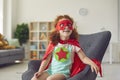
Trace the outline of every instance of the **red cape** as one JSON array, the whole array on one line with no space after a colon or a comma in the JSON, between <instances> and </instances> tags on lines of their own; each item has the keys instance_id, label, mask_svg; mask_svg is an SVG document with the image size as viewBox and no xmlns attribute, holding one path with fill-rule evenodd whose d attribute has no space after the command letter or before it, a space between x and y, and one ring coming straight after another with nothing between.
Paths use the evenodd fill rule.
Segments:
<instances>
[{"instance_id":1,"label":"red cape","mask_svg":"<svg viewBox=\"0 0 120 80\"><path fill-rule=\"evenodd\" d=\"M70 75L71 77L83 70L86 66L87 65L83 63L80 59L76 53L75 54L74 59L74 63L72 65L71 74ZM44 61L51 52L52 54L53 48L54 50L55 45L54 45L50 42L47 49L46 50L44 57L43 55L43 59ZM69 44L74 45L80 47L80 45L78 41L73 39L70 40L66 42ZM102 78L101 64L98 60L94 59L92 59L94 63L95 62L97 64L100 69L100 75ZM48 65L46 69L47 69L49 65ZM50 62L51 62L51 61L50 60Z\"/></svg>"}]
</instances>

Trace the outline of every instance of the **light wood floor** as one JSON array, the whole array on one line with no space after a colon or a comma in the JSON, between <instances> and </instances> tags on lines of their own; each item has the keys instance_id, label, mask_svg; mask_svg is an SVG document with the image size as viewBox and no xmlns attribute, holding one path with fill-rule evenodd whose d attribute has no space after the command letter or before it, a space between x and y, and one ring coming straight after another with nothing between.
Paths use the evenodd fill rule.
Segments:
<instances>
[{"instance_id":1,"label":"light wood floor","mask_svg":"<svg viewBox=\"0 0 120 80\"><path fill-rule=\"evenodd\" d=\"M27 70L27 65L28 61L24 61L23 63L11 65L0 67L0 80L22 80L21 77L22 73L26 70ZM102 64L103 72L103 77L100 77L99 74L96 80L120 80L120 63L115 63L117 64L113 63L113 64L104 63Z\"/></svg>"}]
</instances>

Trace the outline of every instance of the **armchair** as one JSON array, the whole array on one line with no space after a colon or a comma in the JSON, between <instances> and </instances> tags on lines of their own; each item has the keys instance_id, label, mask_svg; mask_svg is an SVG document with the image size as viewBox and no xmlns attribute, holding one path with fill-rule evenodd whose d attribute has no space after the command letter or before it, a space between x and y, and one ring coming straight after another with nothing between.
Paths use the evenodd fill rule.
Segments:
<instances>
[{"instance_id":1,"label":"armchair","mask_svg":"<svg viewBox=\"0 0 120 80\"><path fill-rule=\"evenodd\" d=\"M109 42L111 38L111 32L109 31L105 31L96 33L88 34L80 34L79 42L82 48L86 55L90 58L95 58L99 60L101 63L103 58L103 57L108 46ZM96 73L91 71L91 69L89 65L87 65L83 71L72 77L66 80L95 80L97 76L97 74ZM28 70L23 73L22 76L22 80L31 80L32 76L33 78L34 73L38 71L41 61L39 60L31 60L28 64Z\"/></svg>"}]
</instances>

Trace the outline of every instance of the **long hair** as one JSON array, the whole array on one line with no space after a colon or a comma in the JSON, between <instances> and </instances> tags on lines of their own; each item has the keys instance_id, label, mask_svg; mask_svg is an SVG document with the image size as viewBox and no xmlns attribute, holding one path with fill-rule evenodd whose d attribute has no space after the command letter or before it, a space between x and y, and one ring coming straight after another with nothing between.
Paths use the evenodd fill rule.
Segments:
<instances>
[{"instance_id":1,"label":"long hair","mask_svg":"<svg viewBox=\"0 0 120 80\"><path fill-rule=\"evenodd\" d=\"M56 29L52 31L49 36L50 41L55 45L58 44L58 43L60 39L60 34L59 33ZM61 15L59 16L55 19L54 23L55 29L56 27L56 26L59 21L60 20L64 18L65 19L67 19L71 21L73 25L74 22L72 18L70 16L66 15ZM77 40L79 35L78 34L77 30L74 28L70 36L70 39L76 39Z\"/></svg>"}]
</instances>

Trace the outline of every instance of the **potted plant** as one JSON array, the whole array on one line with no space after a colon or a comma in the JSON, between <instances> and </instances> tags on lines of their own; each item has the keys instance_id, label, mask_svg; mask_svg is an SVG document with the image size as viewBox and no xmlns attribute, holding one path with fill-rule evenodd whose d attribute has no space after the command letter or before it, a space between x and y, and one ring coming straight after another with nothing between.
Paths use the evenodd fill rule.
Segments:
<instances>
[{"instance_id":1,"label":"potted plant","mask_svg":"<svg viewBox=\"0 0 120 80\"><path fill-rule=\"evenodd\" d=\"M24 23L20 24L17 24L17 26L16 30L14 34L14 37L18 39L20 43L20 45L22 45L28 41L29 37L29 31L28 24Z\"/></svg>"}]
</instances>

